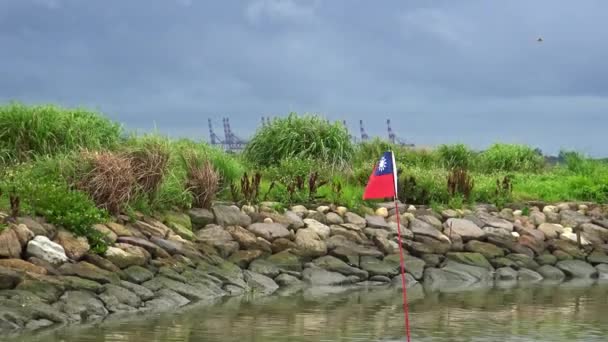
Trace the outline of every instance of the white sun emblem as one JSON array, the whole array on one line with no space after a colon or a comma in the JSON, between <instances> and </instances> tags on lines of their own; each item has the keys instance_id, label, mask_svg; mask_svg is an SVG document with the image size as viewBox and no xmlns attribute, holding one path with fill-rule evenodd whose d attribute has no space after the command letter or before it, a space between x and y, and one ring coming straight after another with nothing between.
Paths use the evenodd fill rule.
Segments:
<instances>
[{"instance_id":1,"label":"white sun emblem","mask_svg":"<svg viewBox=\"0 0 608 342\"><path fill-rule=\"evenodd\" d=\"M382 157L380 161L379 160L378 170L380 171L384 171L384 170L387 166L387 162L385 157Z\"/></svg>"}]
</instances>

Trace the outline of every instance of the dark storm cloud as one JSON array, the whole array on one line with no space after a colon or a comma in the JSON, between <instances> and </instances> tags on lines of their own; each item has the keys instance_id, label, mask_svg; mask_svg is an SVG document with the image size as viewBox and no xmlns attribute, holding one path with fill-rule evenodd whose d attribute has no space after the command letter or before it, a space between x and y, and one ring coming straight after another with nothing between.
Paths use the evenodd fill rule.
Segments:
<instances>
[{"instance_id":1,"label":"dark storm cloud","mask_svg":"<svg viewBox=\"0 0 608 342\"><path fill-rule=\"evenodd\" d=\"M574 148L597 155L608 154L602 138L607 122L608 69L602 67L608 56L606 24L603 19L608 3L598 0L573 2L537 1L346 1L262 0L240 1L154 0L109 1L55 0L0 0L0 99L80 105L99 109L133 129L151 129L155 123L160 131L175 135L206 136L206 119L211 116L230 115L234 131L247 137L263 115L296 112L320 112L333 119L347 119L350 129L358 131L357 121L363 118L371 135L385 135L385 119L390 117L399 135L422 145L461 141L480 149L495 141L530 143L554 154L561 147Z\"/></svg>"}]
</instances>

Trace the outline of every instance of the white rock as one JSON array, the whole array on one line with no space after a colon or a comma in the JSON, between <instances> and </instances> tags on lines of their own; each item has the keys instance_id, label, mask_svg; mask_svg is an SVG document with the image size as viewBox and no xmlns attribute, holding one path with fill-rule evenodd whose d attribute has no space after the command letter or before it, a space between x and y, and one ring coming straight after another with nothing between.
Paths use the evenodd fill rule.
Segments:
<instances>
[{"instance_id":1,"label":"white rock","mask_svg":"<svg viewBox=\"0 0 608 342\"><path fill-rule=\"evenodd\" d=\"M409 213L413 213L417 211L416 207L414 205L410 205L407 210Z\"/></svg>"},{"instance_id":2,"label":"white rock","mask_svg":"<svg viewBox=\"0 0 608 342\"><path fill-rule=\"evenodd\" d=\"M265 218L264 221L264 223L273 223L273 220L270 218Z\"/></svg>"},{"instance_id":3,"label":"white rock","mask_svg":"<svg viewBox=\"0 0 608 342\"><path fill-rule=\"evenodd\" d=\"M331 232L331 228L313 219L305 219L303 220L307 227L308 228L312 229L321 239L325 240L330 237Z\"/></svg>"},{"instance_id":4,"label":"white rock","mask_svg":"<svg viewBox=\"0 0 608 342\"><path fill-rule=\"evenodd\" d=\"M317 209L317 211L323 214L325 214L329 212L330 208L329 206L319 206Z\"/></svg>"},{"instance_id":5,"label":"white rock","mask_svg":"<svg viewBox=\"0 0 608 342\"><path fill-rule=\"evenodd\" d=\"M588 210L588 206L584 204L580 204L578 207L579 210L586 211Z\"/></svg>"},{"instance_id":6,"label":"white rock","mask_svg":"<svg viewBox=\"0 0 608 342\"><path fill-rule=\"evenodd\" d=\"M340 206L336 208L336 213L341 216L343 217L348 211L348 209L346 207Z\"/></svg>"},{"instance_id":7,"label":"white rock","mask_svg":"<svg viewBox=\"0 0 608 342\"><path fill-rule=\"evenodd\" d=\"M563 231L562 234L573 234L573 229L570 227L565 227L564 229L563 227Z\"/></svg>"},{"instance_id":8,"label":"white rock","mask_svg":"<svg viewBox=\"0 0 608 342\"><path fill-rule=\"evenodd\" d=\"M543 212L547 214L548 213L558 213L559 211L559 209L555 206L549 205L551 206L546 206L543 208Z\"/></svg>"},{"instance_id":9,"label":"white rock","mask_svg":"<svg viewBox=\"0 0 608 342\"><path fill-rule=\"evenodd\" d=\"M301 205L296 205L291 208L292 213L293 212L301 218L305 216L303 215L306 213L308 213L308 209L305 207Z\"/></svg>"},{"instance_id":10,"label":"white rock","mask_svg":"<svg viewBox=\"0 0 608 342\"><path fill-rule=\"evenodd\" d=\"M64 248L60 245L50 240L45 236L39 235L29 242L27 246L27 254L32 257L36 257L40 259L44 260L52 264L59 264L68 261Z\"/></svg>"},{"instance_id":11,"label":"white rock","mask_svg":"<svg viewBox=\"0 0 608 342\"><path fill-rule=\"evenodd\" d=\"M560 239L573 242L578 243L577 236L576 234L571 232L571 228L564 228L564 233L560 234ZM586 239L582 236L581 237L581 244L584 245L590 245L591 243ZM565 231L568 229L570 229L570 232Z\"/></svg>"},{"instance_id":12,"label":"white rock","mask_svg":"<svg viewBox=\"0 0 608 342\"><path fill-rule=\"evenodd\" d=\"M520 236L521 235L517 232L511 232L511 235L516 238L519 238Z\"/></svg>"},{"instance_id":13,"label":"white rock","mask_svg":"<svg viewBox=\"0 0 608 342\"><path fill-rule=\"evenodd\" d=\"M516 210L513 212L513 216L517 217L521 217L523 214L522 210Z\"/></svg>"},{"instance_id":14,"label":"white rock","mask_svg":"<svg viewBox=\"0 0 608 342\"><path fill-rule=\"evenodd\" d=\"M247 205L243 205L241 209L242 212L246 214L252 214L256 212L256 210L254 206Z\"/></svg>"},{"instance_id":15,"label":"white rock","mask_svg":"<svg viewBox=\"0 0 608 342\"><path fill-rule=\"evenodd\" d=\"M376 208L375 214L378 216L382 216L380 217L387 218L388 216L388 212L387 208L382 207L377 209Z\"/></svg>"}]
</instances>

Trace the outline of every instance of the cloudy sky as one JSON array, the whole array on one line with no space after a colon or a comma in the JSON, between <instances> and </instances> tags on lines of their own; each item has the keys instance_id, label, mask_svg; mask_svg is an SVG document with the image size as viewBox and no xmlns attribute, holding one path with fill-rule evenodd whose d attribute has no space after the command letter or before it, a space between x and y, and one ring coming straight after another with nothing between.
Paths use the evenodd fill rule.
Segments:
<instances>
[{"instance_id":1,"label":"cloudy sky","mask_svg":"<svg viewBox=\"0 0 608 342\"><path fill-rule=\"evenodd\" d=\"M576 149L596 156L608 156L605 134L608 124L608 27L605 20L608 7L606 0L519 0L499 1L477 0L329 0L23 0L0 0L0 102L15 100L31 103L53 103L97 109L131 129L148 130L157 127L162 133L208 139L207 118L215 116L216 132L221 133L221 116L230 116L233 130L242 137L250 136L263 115L284 115L291 111L320 113L333 120L347 120L350 130L358 134L358 120L363 119L370 135L386 136L386 118L390 118L399 138L421 145L462 142L481 149L494 142L529 143L548 153L557 153L560 148Z\"/></svg>"}]
</instances>

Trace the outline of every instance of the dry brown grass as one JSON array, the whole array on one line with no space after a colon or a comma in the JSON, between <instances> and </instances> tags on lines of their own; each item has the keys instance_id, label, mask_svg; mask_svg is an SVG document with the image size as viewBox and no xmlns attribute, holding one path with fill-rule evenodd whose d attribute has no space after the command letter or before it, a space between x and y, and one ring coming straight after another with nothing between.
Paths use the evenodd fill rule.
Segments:
<instances>
[{"instance_id":1,"label":"dry brown grass","mask_svg":"<svg viewBox=\"0 0 608 342\"><path fill-rule=\"evenodd\" d=\"M183 160L186 168L186 184L187 190L193 195L193 206L200 208L210 208L213 201L218 190L220 181L220 175L208 159L192 153L183 156Z\"/></svg>"},{"instance_id":2,"label":"dry brown grass","mask_svg":"<svg viewBox=\"0 0 608 342\"><path fill-rule=\"evenodd\" d=\"M144 148L129 152L130 160L133 172L141 191L149 196L150 201L155 196L167 173L170 155L168 151L158 144L151 143Z\"/></svg>"},{"instance_id":3,"label":"dry brown grass","mask_svg":"<svg viewBox=\"0 0 608 342\"><path fill-rule=\"evenodd\" d=\"M137 178L133 171L131 160L128 154L105 151L101 152L95 152L83 151L81 154L82 160L87 169L78 179L76 185L79 189L86 192L98 206L105 209L114 214L118 214L131 200L137 193Z\"/></svg>"}]
</instances>

